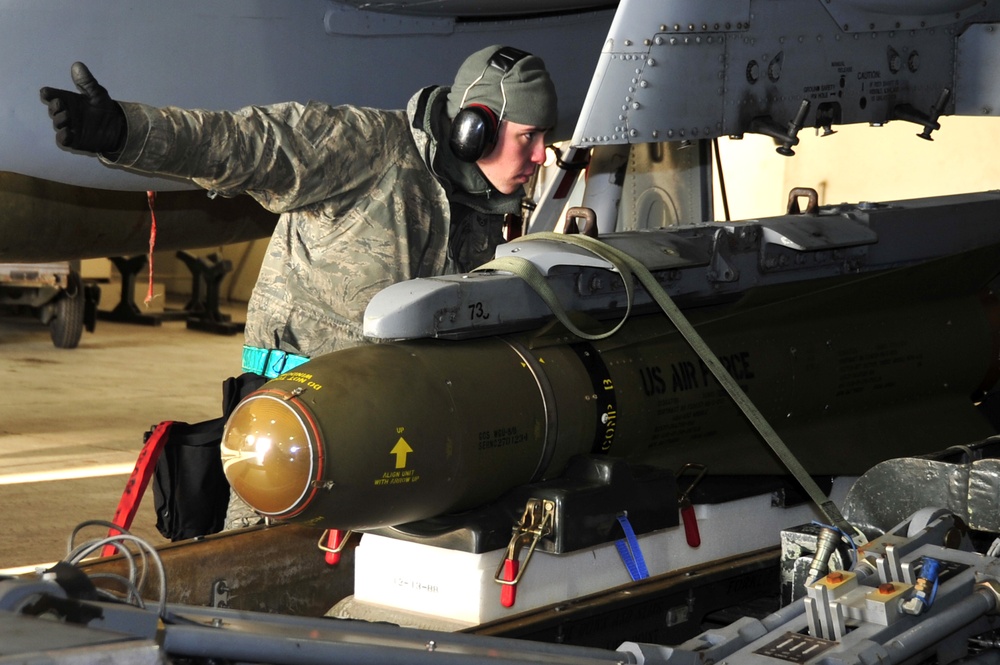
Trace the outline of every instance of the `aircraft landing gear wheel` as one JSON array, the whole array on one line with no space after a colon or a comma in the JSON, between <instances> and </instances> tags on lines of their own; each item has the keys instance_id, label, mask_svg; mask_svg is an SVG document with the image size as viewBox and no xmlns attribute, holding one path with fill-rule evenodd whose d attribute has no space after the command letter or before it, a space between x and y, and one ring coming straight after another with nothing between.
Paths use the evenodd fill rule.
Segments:
<instances>
[{"instance_id":1,"label":"aircraft landing gear wheel","mask_svg":"<svg viewBox=\"0 0 1000 665\"><path fill-rule=\"evenodd\" d=\"M55 316L49 323L50 334L54 345L58 348L71 349L77 347L82 335L84 324L84 318L85 300L82 281L79 274L71 271L68 278L67 288L60 294L54 304Z\"/></svg>"}]
</instances>

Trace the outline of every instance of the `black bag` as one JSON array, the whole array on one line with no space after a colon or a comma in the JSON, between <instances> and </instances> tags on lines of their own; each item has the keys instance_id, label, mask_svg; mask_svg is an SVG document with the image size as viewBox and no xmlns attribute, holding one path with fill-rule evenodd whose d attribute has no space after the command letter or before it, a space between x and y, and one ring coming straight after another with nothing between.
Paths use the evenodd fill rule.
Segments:
<instances>
[{"instance_id":1,"label":"black bag","mask_svg":"<svg viewBox=\"0 0 1000 665\"><path fill-rule=\"evenodd\" d=\"M156 465L153 486L156 527L163 536L173 541L211 534L223 530L231 490L223 472L220 451L221 438L226 418L219 418L191 425L183 422L165 422L146 435L161 435L167 437ZM166 432L157 432L161 428L166 428Z\"/></svg>"},{"instance_id":2,"label":"black bag","mask_svg":"<svg viewBox=\"0 0 1000 665\"><path fill-rule=\"evenodd\" d=\"M153 485L156 527L163 536L173 541L217 533L223 529L229 502L230 488L223 472L220 447L225 424L230 414L242 398L265 383L267 378L254 374L244 374L238 377L227 379L223 385L223 417L194 424L170 421L161 424L146 434L146 438L155 435L167 436L156 464Z\"/></svg>"}]
</instances>

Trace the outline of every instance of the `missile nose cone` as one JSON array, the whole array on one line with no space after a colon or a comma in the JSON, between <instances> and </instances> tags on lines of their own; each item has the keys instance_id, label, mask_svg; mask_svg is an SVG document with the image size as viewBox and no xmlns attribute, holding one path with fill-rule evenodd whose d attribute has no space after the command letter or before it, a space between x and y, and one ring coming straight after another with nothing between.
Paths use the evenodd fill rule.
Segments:
<instances>
[{"instance_id":1,"label":"missile nose cone","mask_svg":"<svg viewBox=\"0 0 1000 665\"><path fill-rule=\"evenodd\" d=\"M312 483L319 466L319 460L315 458L314 430L288 402L275 395L257 394L246 398L234 411L228 421L223 434L221 450L224 473L232 487L240 497L260 513L270 516L285 517L298 511L312 488Z\"/></svg>"}]
</instances>

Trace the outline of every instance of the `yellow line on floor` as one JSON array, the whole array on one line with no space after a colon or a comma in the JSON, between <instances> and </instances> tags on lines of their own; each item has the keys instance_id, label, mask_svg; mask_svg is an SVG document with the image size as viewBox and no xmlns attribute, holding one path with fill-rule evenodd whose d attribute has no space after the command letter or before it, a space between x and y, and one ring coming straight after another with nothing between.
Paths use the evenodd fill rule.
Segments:
<instances>
[{"instance_id":1,"label":"yellow line on floor","mask_svg":"<svg viewBox=\"0 0 1000 665\"><path fill-rule=\"evenodd\" d=\"M0 569L0 576L19 576L34 573L38 570L45 570L52 567L57 562L51 562L47 563L43 563Z\"/></svg>"},{"instance_id":2,"label":"yellow line on floor","mask_svg":"<svg viewBox=\"0 0 1000 665\"><path fill-rule=\"evenodd\" d=\"M0 485L6 485L89 478L122 475L130 475L134 468L134 463L121 463L104 465L21 473L5 475L0 475Z\"/></svg>"}]
</instances>

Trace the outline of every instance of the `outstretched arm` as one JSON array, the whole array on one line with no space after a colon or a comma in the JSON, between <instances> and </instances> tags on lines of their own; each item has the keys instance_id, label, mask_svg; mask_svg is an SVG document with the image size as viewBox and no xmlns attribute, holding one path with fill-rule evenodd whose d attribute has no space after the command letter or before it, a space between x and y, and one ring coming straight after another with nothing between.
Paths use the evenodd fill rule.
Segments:
<instances>
[{"instance_id":1,"label":"outstretched arm","mask_svg":"<svg viewBox=\"0 0 1000 665\"><path fill-rule=\"evenodd\" d=\"M187 179L197 185L226 196L248 193L273 212L282 212L322 201L345 208L354 205L381 175L385 168L356 168L355 162L391 165L393 158L386 153L397 148L404 137L388 143L385 138L388 125L406 121L397 114L350 107L333 107L323 103L286 102L264 106L249 106L234 112L151 106L134 102L113 100L83 63L74 63L70 72L78 92L45 87L40 90L41 99L48 107L59 146L97 154L105 161L134 172Z\"/></svg>"}]
</instances>

